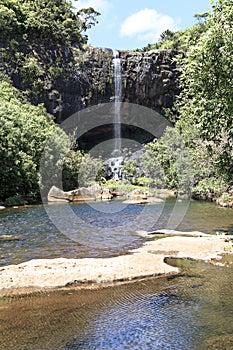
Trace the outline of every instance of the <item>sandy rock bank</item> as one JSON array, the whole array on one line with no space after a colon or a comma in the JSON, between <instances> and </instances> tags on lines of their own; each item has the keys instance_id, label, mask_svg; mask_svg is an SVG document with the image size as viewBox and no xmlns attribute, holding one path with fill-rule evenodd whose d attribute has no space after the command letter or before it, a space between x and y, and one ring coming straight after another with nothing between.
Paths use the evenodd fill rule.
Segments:
<instances>
[{"instance_id":1,"label":"sandy rock bank","mask_svg":"<svg viewBox=\"0 0 233 350\"><path fill-rule=\"evenodd\" d=\"M133 250L127 255L103 259L99 258L69 259L62 258L54 259L41 259L33 260L17 265L11 265L0 268L0 296L12 294L17 290L17 293L24 292L26 288L32 288L36 290L43 290L75 284L80 284L84 286L88 284L101 284L159 275L174 274L180 272L177 268L169 265L164 262L165 257L177 257L207 260L218 258L221 254L226 253L226 236L206 236L200 237L172 236L157 240L146 242L141 248ZM228 240L233 238L232 236L228 236ZM227 252L232 253L232 250Z\"/></svg>"}]
</instances>

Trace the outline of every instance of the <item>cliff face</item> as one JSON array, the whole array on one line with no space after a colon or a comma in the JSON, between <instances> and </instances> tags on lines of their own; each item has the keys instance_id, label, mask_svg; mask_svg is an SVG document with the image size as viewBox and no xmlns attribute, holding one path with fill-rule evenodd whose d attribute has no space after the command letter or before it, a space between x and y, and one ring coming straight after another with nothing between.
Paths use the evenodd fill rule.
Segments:
<instances>
[{"instance_id":1,"label":"cliff face","mask_svg":"<svg viewBox=\"0 0 233 350\"><path fill-rule=\"evenodd\" d=\"M153 109L160 113L163 108L172 107L176 97L179 93L178 82L180 73L179 69L174 61L177 52L171 51L155 51L143 52L123 51L119 51L122 67L122 102L136 103ZM83 54L78 53L74 53L75 69L75 73L72 78L68 80L62 78L55 82L54 89L60 92L61 96L61 109L60 113L62 120L73 113L83 108L100 103L105 103L113 101L114 97L114 87L112 55L112 50L104 49L91 48ZM47 109L51 110L50 102Z\"/></svg>"},{"instance_id":2,"label":"cliff face","mask_svg":"<svg viewBox=\"0 0 233 350\"><path fill-rule=\"evenodd\" d=\"M122 62L122 69L124 77L123 101L134 102L146 106L160 112L163 107L167 108L172 106L176 97L179 93L178 84L178 79L180 74L179 69L173 61L178 52L171 51L160 51L156 50L143 53L133 52L121 52Z\"/></svg>"},{"instance_id":3,"label":"cliff face","mask_svg":"<svg viewBox=\"0 0 233 350\"><path fill-rule=\"evenodd\" d=\"M0 65L1 71L7 74L12 80L14 85L25 92L32 104L44 103L48 111L54 115L59 122L72 114L88 106L112 101L114 97L113 64L113 54L111 49L90 47L85 50L47 45L35 44L14 46L12 42L8 44L2 44L0 52ZM122 63L122 101L140 104L161 112L162 107L171 107L179 91L178 87L179 69L174 62L177 52L168 50L162 51L157 50L146 52L119 51Z\"/></svg>"},{"instance_id":4,"label":"cliff face","mask_svg":"<svg viewBox=\"0 0 233 350\"><path fill-rule=\"evenodd\" d=\"M21 45L12 42L8 44L2 44L0 52L0 65L1 71L9 76L13 80L13 85L22 90L33 104L44 103L48 112L54 115L57 122L61 122L76 112L90 106L100 103L106 103L114 100L113 53L111 49L89 47L85 49L61 47L37 43ZM172 106L176 97L179 93L178 83L180 71L173 59L179 54L174 51L167 50L163 51L156 50L147 52L119 51L119 55L121 59L122 71L122 101L133 103L148 107L158 112L164 108ZM112 127L106 126L106 135ZM96 137L100 130L95 130L95 137Z\"/></svg>"}]
</instances>

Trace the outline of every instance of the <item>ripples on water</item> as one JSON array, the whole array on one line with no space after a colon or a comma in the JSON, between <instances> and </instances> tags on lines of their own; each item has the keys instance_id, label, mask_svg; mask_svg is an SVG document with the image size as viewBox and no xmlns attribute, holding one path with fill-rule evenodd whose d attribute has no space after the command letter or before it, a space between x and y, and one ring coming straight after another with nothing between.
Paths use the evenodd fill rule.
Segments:
<instances>
[{"instance_id":1,"label":"ripples on water","mask_svg":"<svg viewBox=\"0 0 233 350\"><path fill-rule=\"evenodd\" d=\"M0 300L0 350L86 350L113 350L117 349L158 350L231 350L233 338L232 282L233 260L228 257L228 267L215 266L201 262L174 260L173 264L183 268L182 275L170 278L155 278L99 290L74 291L70 290L41 295L12 299Z\"/></svg>"},{"instance_id":2,"label":"ripples on water","mask_svg":"<svg viewBox=\"0 0 233 350\"><path fill-rule=\"evenodd\" d=\"M107 257L125 253L129 250L140 246L144 240L136 234L136 230L153 230L161 228L165 228L173 210L175 204L174 200L167 200L165 203L147 206L135 205L126 205L119 201L113 201L106 203L80 204L65 205L35 206L31 207L5 210L0 213L0 234L20 235L21 239L17 241L6 242L0 241L0 265L18 263L37 258L47 258L64 257L71 258L94 257ZM213 233L219 230L232 231L232 218L230 209L219 208L212 203L191 202L186 215L177 228L181 230L198 230Z\"/></svg>"},{"instance_id":3,"label":"ripples on water","mask_svg":"<svg viewBox=\"0 0 233 350\"><path fill-rule=\"evenodd\" d=\"M0 300L0 350L72 350L81 349L100 350L104 349L169 350L231 350L233 341L232 286L233 265L230 260L227 268L198 262L174 260L174 264L182 267L184 274L171 278L152 279L97 291L66 291L14 299ZM142 244L143 239L137 236L134 230L149 227L153 229L164 228L174 205L174 201L167 201L164 206L148 206L145 212L143 206L131 205L125 207L121 202L101 203L93 205L79 204L71 206L73 219L67 224L68 216L64 218L64 207L60 205L50 206L48 211L49 215L56 215L58 226L68 230L67 235L62 234L53 224L42 206L6 210L0 213L0 234L13 234L22 236L22 240L0 243L1 264L20 262L34 258L63 256L67 257L108 256L121 253ZM222 209L211 203L191 202L187 215L177 229L186 230L199 230L212 233L218 230L232 231L232 210ZM69 239L70 234L74 240Z\"/></svg>"}]
</instances>

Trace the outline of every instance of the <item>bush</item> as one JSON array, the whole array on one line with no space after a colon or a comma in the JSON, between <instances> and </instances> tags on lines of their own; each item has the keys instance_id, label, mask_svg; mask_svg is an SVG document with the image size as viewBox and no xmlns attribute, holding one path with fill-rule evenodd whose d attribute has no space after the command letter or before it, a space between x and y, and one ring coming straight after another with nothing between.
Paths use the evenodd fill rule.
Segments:
<instances>
[{"instance_id":1,"label":"bush","mask_svg":"<svg viewBox=\"0 0 233 350\"><path fill-rule=\"evenodd\" d=\"M213 177L209 177L211 178L206 178L199 181L197 185L193 187L192 192L192 196L196 199L209 200L213 200L220 196L226 189L226 184L222 181L224 180Z\"/></svg>"},{"instance_id":2,"label":"bush","mask_svg":"<svg viewBox=\"0 0 233 350\"><path fill-rule=\"evenodd\" d=\"M132 180L132 184L135 185L139 186L148 187L146 186L150 187L152 186L153 188L154 180L151 178L143 177L139 177L134 180Z\"/></svg>"},{"instance_id":3,"label":"bush","mask_svg":"<svg viewBox=\"0 0 233 350\"><path fill-rule=\"evenodd\" d=\"M4 205L7 207L13 206L17 206L24 205L25 203L24 199L19 195L15 195L10 197L5 200Z\"/></svg>"},{"instance_id":4,"label":"bush","mask_svg":"<svg viewBox=\"0 0 233 350\"><path fill-rule=\"evenodd\" d=\"M136 174L138 169L137 164L137 162L135 161L128 160L127 162L126 160L122 168L124 176L125 176L125 178L129 179L133 178Z\"/></svg>"},{"instance_id":5,"label":"bush","mask_svg":"<svg viewBox=\"0 0 233 350\"><path fill-rule=\"evenodd\" d=\"M56 147L57 152L62 158L66 152L69 145L68 138L60 128L52 121L50 117L46 112L43 106L33 106L26 102L16 88L11 87L9 83L5 82L0 82L0 157L1 161L0 176L0 198L2 199L19 194L25 197L29 196L34 198L39 196L39 172L41 157L48 139L55 133L58 139ZM55 159L57 163L53 162L53 170L55 173L60 159ZM47 176L51 178L51 173Z\"/></svg>"},{"instance_id":6,"label":"bush","mask_svg":"<svg viewBox=\"0 0 233 350\"><path fill-rule=\"evenodd\" d=\"M102 176L103 176L103 164L102 160L95 158L91 157L89 154L85 154L82 159L77 172L78 183L79 187L86 187L91 185L97 181L100 181Z\"/></svg>"},{"instance_id":7,"label":"bush","mask_svg":"<svg viewBox=\"0 0 233 350\"><path fill-rule=\"evenodd\" d=\"M141 166L146 176L152 179L154 186L158 188L176 189L189 194L193 176L189 151L185 145L182 137L176 129L168 127L158 142L154 143L150 143L146 145L146 150L144 154L141 158Z\"/></svg>"}]
</instances>

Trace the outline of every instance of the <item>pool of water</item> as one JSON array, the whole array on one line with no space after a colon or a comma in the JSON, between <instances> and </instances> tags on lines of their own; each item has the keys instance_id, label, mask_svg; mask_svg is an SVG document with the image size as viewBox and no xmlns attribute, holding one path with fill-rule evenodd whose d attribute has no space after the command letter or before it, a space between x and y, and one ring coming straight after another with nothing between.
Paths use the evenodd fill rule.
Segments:
<instances>
[{"instance_id":1,"label":"pool of water","mask_svg":"<svg viewBox=\"0 0 233 350\"><path fill-rule=\"evenodd\" d=\"M95 257L107 257L126 253L131 249L141 246L145 239L137 235L137 230L147 230L147 231L169 227L188 231L197 230L213 234L217 231L233 232L232 209L218 208L214 203L209 203L193 201L189 203L181 202L178 206L175 200L170 199L162 203L147 206L135 205L126 205L120 201L116 201L88 204L84 203L67 205L54 205L25 207L5 210L0 212L0 235L16 235L22 237L17 241L0 241L0 265L14 264L37 258L48 258L63 257L72 258Z\"/></svg>"},{"instance_id":2,"label":"pool of water","mask_svg":"<svg viewBox=\"0 0 233 350\"><path fill-rule=\"evenodd\" d=\"M170 260L171 264L182 267L182 274L168 278L154 278L114 287L97 290L89 290L81 291L69 290L17 298L0 299L0 350L75 350L79 349L100 350L104 349L169 350L231 350L233 342L233 296L232 291L233 261L232 257L225 257L227 267L215 266L206 263L187 260Z\"/></svg>"},{"instance_id":3,"label":"pool of water","mask_svg":"<svg viewBox=\"0 0 233 350\"><path fill-rule=\"evenodd\" d=\"M226 255L226 266L215 266L207 263L173 259L169 263L182 268L182 273L174 277L154 278L97 290L69 290L43 293L32 296L0 299L0 350L61 350L92 349L181 350L231 350L233 346L233 296L232 292L233 258ZM187 203L168 200L166 202L148 206L126 205L120 201L105 203L37 206L4 210L0 215L0 234L20 235L21 239L14 241L0 241L0 251L1 265L17 263L34 258L71 257L104 257L122 254L142 244L145 240L137 234L136 230L150 230L174 226L179 230L198 230L214 234L218 231L233 232L232 210L217 207L214 203L194 202Z\"/></svg>"}]
</instances>

